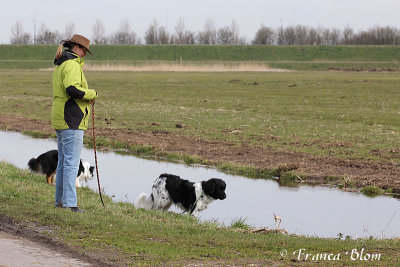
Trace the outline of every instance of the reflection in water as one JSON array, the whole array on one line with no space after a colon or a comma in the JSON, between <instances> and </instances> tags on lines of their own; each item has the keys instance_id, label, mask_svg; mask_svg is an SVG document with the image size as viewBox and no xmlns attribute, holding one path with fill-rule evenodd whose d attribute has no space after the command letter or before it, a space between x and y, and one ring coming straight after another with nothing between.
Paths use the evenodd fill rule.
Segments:
<instances>
[{"instance_id":1,"label":"reflection in water","mask_svg":"<svg viewBox=\"0 0 400 267\"><path fill-rule=\"evenodd\" d=\"M98 160L101 184L108 196L115 196L114 201L126 201L134 203L139 193L143 192L150 193L153 182L162 173L171 173L192 181L200 181L215 177L223 179L227 185L227 197L224 201L217 200L210 204L206 210L200 213L200 218L206 220L216 220L226 225L230 225L234 219L246 219L246 223L252 226L275 228L273 214L278 214L282 219L281 227L286 229L291 233L314 236L327 237L336 237L340 233L354 237L367 237L371 234L376 237L381 237L383 230L385 237L400 236L400 212L396 212L400 207L400 202L394 198L384 197L369 198L360 194L345 192L331 188L303 186L296 188L280 187L275 181L249 179L244 177L228 175L209 168L199 167L189 167L184 165L161 162L116 154L111 152L98 152ZM11 163L20 168L26 169L28 160L50 149L57 149L56 141L50 140L34 139L17 133L0 131L1 148L0 155L0 160ZM83 149L81 157L84 161L88 161L94 166L94 152L90 149ZM89 182L89 187L96 191L97 183L96 178Z\"/></svg>"}]
</instances>

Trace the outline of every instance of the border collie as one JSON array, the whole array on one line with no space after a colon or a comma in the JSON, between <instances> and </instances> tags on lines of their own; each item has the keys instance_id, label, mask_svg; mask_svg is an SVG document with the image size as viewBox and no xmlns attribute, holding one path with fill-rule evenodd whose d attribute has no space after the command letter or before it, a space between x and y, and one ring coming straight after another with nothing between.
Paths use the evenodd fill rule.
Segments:
<instances>
[{"instance_id":1,"label":"border collie","mask_svg":"<svg viewBox=\"0 0 400 267\"><path fill-rule=\"evenodd\" d=\"M93 172L94 170L94 166L90 166L90 163L88 162L82 162L82 160L80 160L80 164L78 172L78 175L75 183L76 187L82 187L82 184L81 186L80 181L82 181L83 185L87 186L88 184L88 180L92 180L94 176Z\"/></svg>"},{"instance_id":2,"label":"border collie","mask_svg":"<svg viewBox=\"0 0 400 267\"><path fill-rule=\"evenodd\" d=\"M222 200L226 198L225 190L227 186L223 180L216 178L212 178L206 181L195 183L182 179L178 176L170 174L161 174L154 182L151 195L142 192L138 197L136 207L146 209L153 209L166 211L170 208L172 204L175 204L185 212L192 215L197 216L199 212L207 208L207 205L214 200L218 199Z\"/></svg>"},{"instance_id":3,"label":"border collie","mask_svg":"<svg viewBox=\"0 0 400 267\"><path fill-rule=\"evenodd\" d=\"M46 175L46 179L48 184L54 184L55 180L55 176L58 162L58 150L51 150L42 154L36 158L30 159L28 163L29 168L32 172L41 173ZM93 178L93 173L94 167L87 162L83 162L80 159L80 163L77 178L75 183L76 187L81 187L80 181L85 181L86 183Z\"/></svg>"}]
</instances>

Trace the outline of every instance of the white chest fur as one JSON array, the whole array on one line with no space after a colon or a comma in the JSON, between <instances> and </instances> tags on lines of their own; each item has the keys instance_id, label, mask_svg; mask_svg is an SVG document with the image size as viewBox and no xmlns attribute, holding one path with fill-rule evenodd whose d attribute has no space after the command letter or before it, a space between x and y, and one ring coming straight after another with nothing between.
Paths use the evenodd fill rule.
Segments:
<instances>
[{"instance_id":1,"label":"white chest fur","mask_svg":"<svg viewBox=\"0 0 400 267\"><path fill-rule=\"evenodd\" d=\"M201 183L200 182L194 184L196 198L196 202L195 204L196 206L192 214L192 215L197 216L199 212L207 208L208 204L215 200L215 199L211 197L204 194Z\"/></svg>"}]
</instances>

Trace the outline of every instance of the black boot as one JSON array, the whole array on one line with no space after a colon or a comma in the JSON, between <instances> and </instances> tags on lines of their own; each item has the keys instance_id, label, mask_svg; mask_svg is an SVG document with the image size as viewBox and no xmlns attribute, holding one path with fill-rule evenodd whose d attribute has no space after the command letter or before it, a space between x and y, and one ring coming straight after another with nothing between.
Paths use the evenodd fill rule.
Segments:
<instances>
[{"instance_id":1,"label":"black boot","mask_svg":"<svg viewBox=\"0 0 400 267\"><path fill-rule=\"evenodd\" d=\"M70 209L72 212L81 213L85 213L85 210L81 209L80 209L77 207L70 207Z\"/></svg>"}]
</instances>

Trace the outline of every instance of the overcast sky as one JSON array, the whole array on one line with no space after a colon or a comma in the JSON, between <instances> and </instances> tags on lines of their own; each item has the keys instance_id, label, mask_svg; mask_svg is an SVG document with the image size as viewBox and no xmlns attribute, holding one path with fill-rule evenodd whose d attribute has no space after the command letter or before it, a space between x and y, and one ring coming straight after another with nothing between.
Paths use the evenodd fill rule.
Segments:
<instances>
[{"instance_id":1,"label":"overcast sky","mask_svg":"<svg viewBox=\"0 0 400 267\"><path fill-rule=\"evenodd\" d=\"M186 29L196 32L202 30L206 20L210 19L214 22L217 29L231 24L234 19L239 27L240 35L246 37L246 41L251 41L261 24L275 28L281 25L286 26L290 25L321 26L342 29L348 25L355 30L366 29L375 25L400 27L399 13L400 9L400 0L241 0L91 0L71 1L49 0L0 0L3 7L0 17L0 44L9 43L11 35L11 27L18 21L22 23L24 31L33 34L35 20L37 33L43 24L52 31L56 30L63 33L67 24L71 22L75 24L75 32L84 35L90 39L92 35L92 28L96 19L100 19L105 27L107 36L118 30L122 20L128 20L134 31L142 40L145 32L152 21L156 19L160 25L164 26L172 33L179 17L183 18Z\"/></svg>"}]
</instances>

